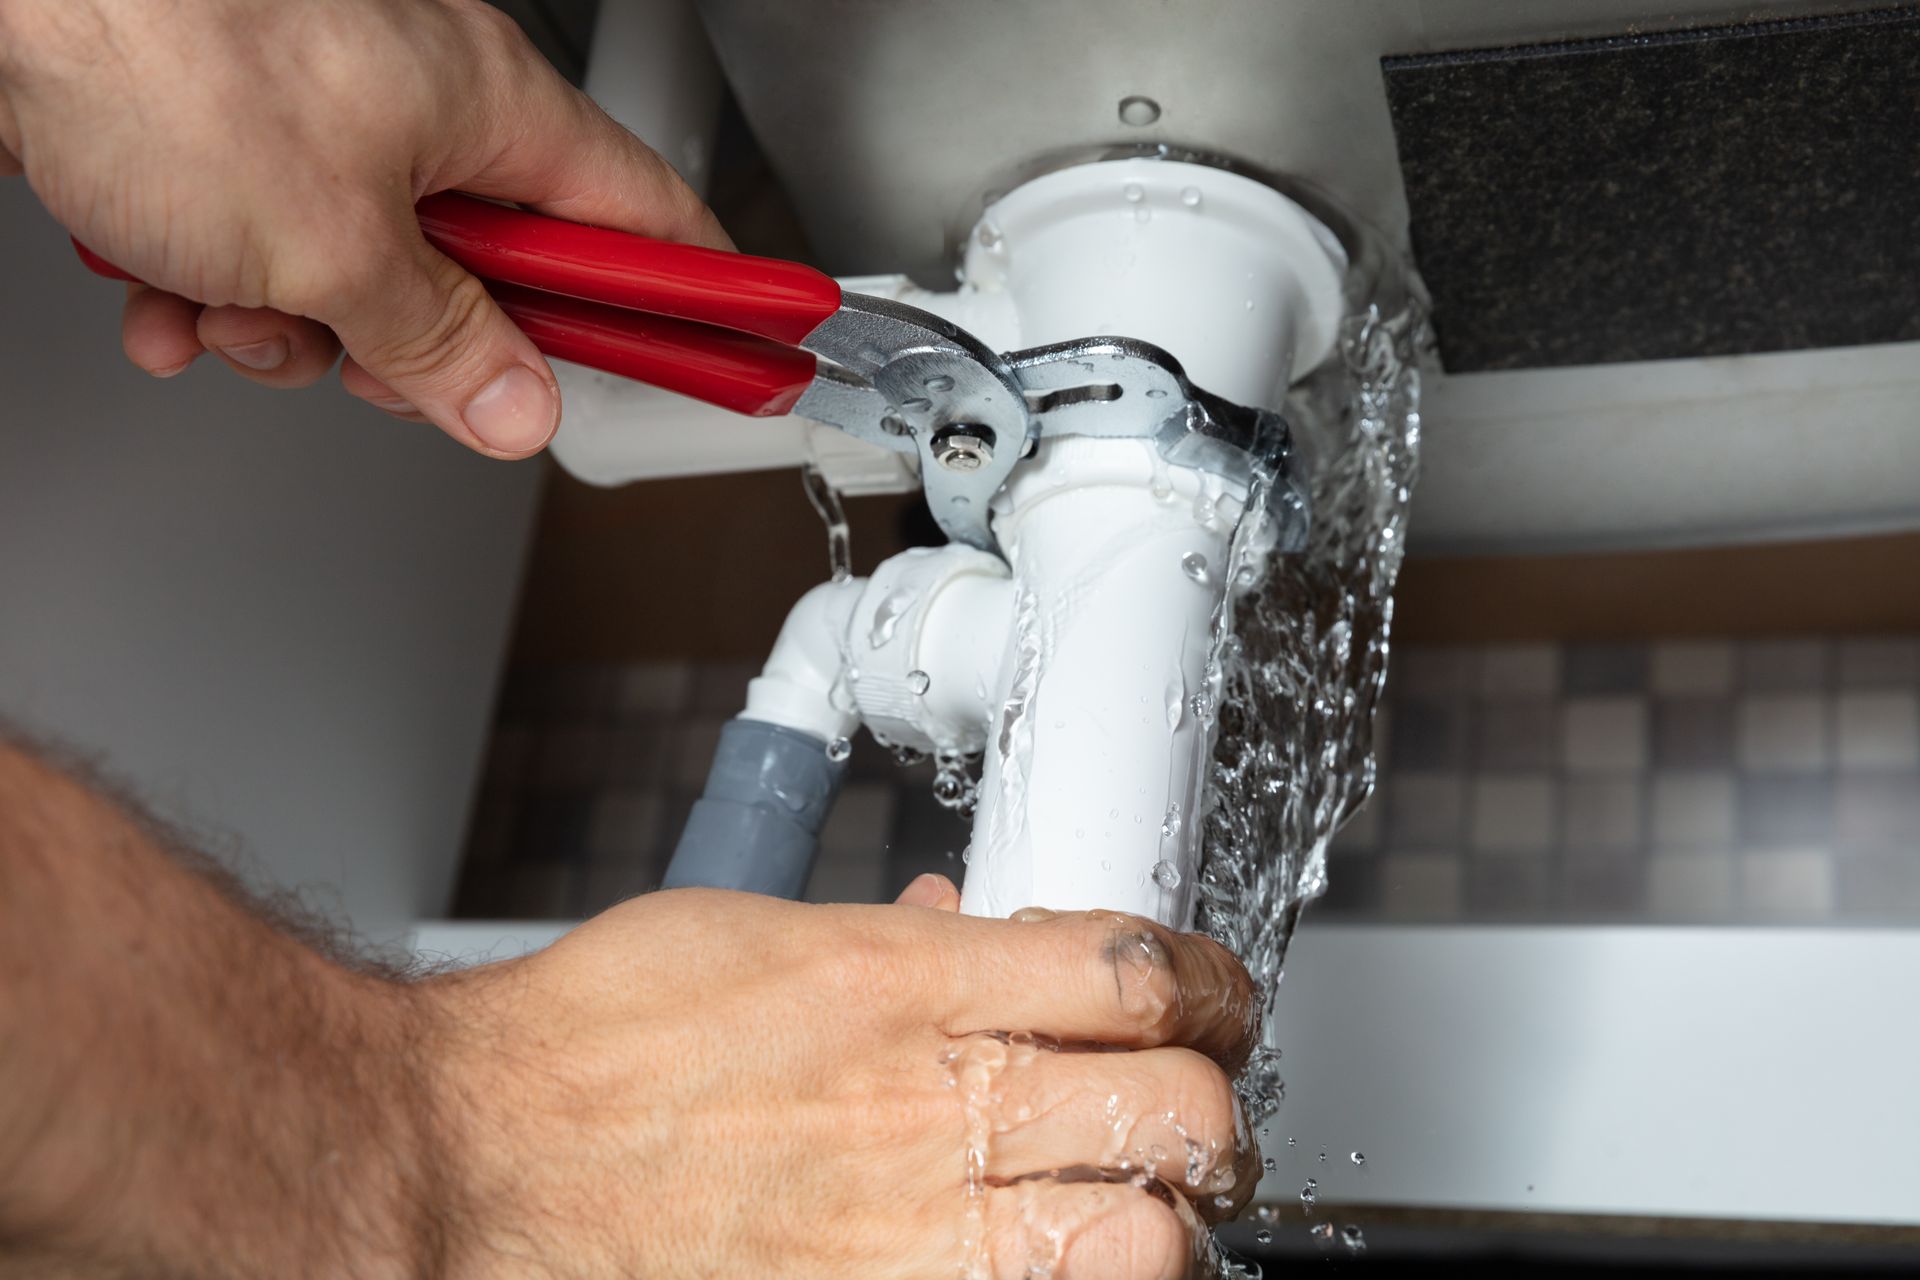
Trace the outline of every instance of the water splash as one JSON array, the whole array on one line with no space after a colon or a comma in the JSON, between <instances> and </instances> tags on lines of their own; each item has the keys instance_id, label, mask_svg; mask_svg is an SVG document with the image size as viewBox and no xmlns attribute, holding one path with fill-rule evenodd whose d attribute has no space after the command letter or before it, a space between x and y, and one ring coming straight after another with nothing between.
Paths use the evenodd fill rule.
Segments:
<instances>
[{"instance_id":1,"label":"water splash","mask_svg":"<svg viewBox=\"0 0 1920 1280\"><path fill-rule=\"evenodd\" d=\"M1266 999L1258 1043L1235 1086L1251 1124L1270 1118L1285 1096L1278 1031L1270 1012L1303 905L1326 890L1326 852L1332 836L1373 792L1372 720L1384 685L1393 613L1392 592L1400 567L1421 439L1419 357L1431 340L1423 305L1411 302L1389 315L1376 305L1349 317L1340 332L1339 355L1299 390L1289 408L1296 444L1291 473L1301 481L1311 527L1303 550L1280 558L1258 550L1295 511L1302 494L1259 476L1228 557L1229 592L1215 625L1211 678L1216 726L1206 793L1194 821L1202 826L1197 925L1241 957ZM1214 1275L1240 1280L1260 1274L1215 1244ZM1312 1215L1319 1183L1310 1178L1301 1192L1302 1209ZM1314 1238L1331 1244L1333 1227L1320 1222ZM1357 1227L1349 1251L1365 1248Z\"/></svg>"},{"instance_id":2,"label":"water splash","mask_svg":"<svg viewBox=\"0 0 1920 1280\"><path fill-rule=\"evenodd\" d=\"M817 466L810 463L802 467L802 480L806 496L826 526L831 580L836 583L847 581L852 575L849 528L840 495Z\"/></svg>"},{"instance_id":3,"label":"water splash","mask_svg":"<svg viewBox=\"0 0 1920 1280\"><path fill-rule=\"evenodd\" d=\"M1423 307L1413 303L1390 316L1373 306L1344 322L1337 359L1309 381L1290 407L1296 435L1295 474L1302 478L1312 519L1305 549L1281 558L1253 554L1268 522L1287 519L1288 489L1262 482L1234 537L1234 582L1251 563L1254 582L1227 599L1216 631L1217 726L1202 823L1198 926L1239 955L1271 1005L1301 908L1326 888L1326 850L1332 834L1371 795L1376 777L1370 729L1385 677L1392 615L1391 593L1399 569L1420 441L1418 357L1428 338ZM1237 1084L1249 1117L1256 1124L1273 1113L1283 1093L1275 1028L1267 1018L1253 1059Z\"/></svg>"}]
</instances>

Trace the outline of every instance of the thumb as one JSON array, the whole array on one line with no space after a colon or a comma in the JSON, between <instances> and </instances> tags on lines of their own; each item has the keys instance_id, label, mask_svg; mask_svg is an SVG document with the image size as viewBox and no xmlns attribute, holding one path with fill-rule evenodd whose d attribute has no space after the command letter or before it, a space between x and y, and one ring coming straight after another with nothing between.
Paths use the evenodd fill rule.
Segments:
<instances>
[{"instance_id":1,"label":"thumb","mask_svg":"<svg viewBox=\"0 0 1920 1280\"><path fill-rule=\"evenodd\" d=\"M409 215L405 222L406 252L369 295L327 319L351 360L341 373L348 390L391 412L419 414L460 442L490 456L515 459L538 451L552 438L559 419L560 397L552 371L531 341L500 310L477 279L428 244Z\"/></svg>"}]
</instances>

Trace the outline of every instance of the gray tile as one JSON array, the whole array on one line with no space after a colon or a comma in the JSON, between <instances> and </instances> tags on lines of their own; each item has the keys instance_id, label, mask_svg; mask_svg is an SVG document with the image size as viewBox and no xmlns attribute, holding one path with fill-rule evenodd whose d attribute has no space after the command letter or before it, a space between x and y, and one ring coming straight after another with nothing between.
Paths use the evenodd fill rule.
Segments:
<instances>
[{"instance_id":1,"label":"gray tile","mask_svg":"<svg viewBox=\"0 0 1920 1280\"><path fill-rule=\"evenodd\" d=\"M670 761L669 780L674 786L697 793L703 789L724 727L732 716L707 715L689 718L681 722L676 732Z\"/></svg>"},{"instance_id":2,"label":"gray tile","mask_svg":"<svg viewBox=\"0 0 1920 1280\"><path fill-rule=\"evenodd\" d=\"M1563 792L1562 846L1570 850L1615 849L1619 850L1641 848L1645 842L1643 783L1638 777L1580 777L1567 780Z\"/></svg>"},{"instance_id":3,"label":"gray tile","mask_svg":"<svg viewBox=\"0 0 1920 1280\"><path fill-rule=\"evenodd\" d=\"M686 707L692 692L694 665L685 661L633 663L615 672L614 704L622 719L667 715L681 711Z\"/></svg>"},{"instance_id":4,"label":"gray tile","mask_svg":"<svg viewBox=\"0 0 1920 1280\"><path fill-rule=\"evenodd\" d=\"M1879 777L1844 776L1836 781L1835 812L1835 840L1843 852L1898 852L1920 858L1920 773Z\"/></svg>"},{"instance_id":5,"label":"gray tile","mask_svg":"<svg viewBox=\"0 0 1920 1280\"><path fill-rule=\"evenodd\" d=\"M518 863L505 869L496 909L496 918L545 919L569 918L579 913L580 908L575 898L579 877L579 868L569 864Z\"/></svg>"},{"instance_id":6,"label":"gray tile","mask_svg":"<svg viewBox=\"0 0 1920 1280\"><path fill-rule=\"evenodd\" d=\"M1836 914L1845 919L1862 922L1920 923L1920 848L1897 854L1874 854L1843 858L1836 867Z\"/></svg>"},{"instance_id":7,"label":"gray tile","mask_svg":"<svg viewBox=\"0 0 1920 1280\"><path fill-rule=\"evenodd\" d=\"M1468 761L1469 722L1468 703L1463 700L1408 697L1397 701L1394 706L1394 760L1397 768L1409 770L1434 770L1465 769Z\"/></svg>"},{"instance_id":8,"label":"gray tile","mask_svg":"<svg viewBox=\"0 0 1920 1280\"><path fill-rule=\"evenodd\" d=\"M1829 680L1831 660L1831 644L1822 639L1784 639L1744 642L1740 650L1740 675L1743 688L1756 691L1807 691L1825 689Z\"/></svg>"},{"instance_id":9,"label":"gray tile","mask_svg":"<svg viewBox=\"0 0 1920 1280\"><path fill-rule=\"evenodd\" d=\"M1654 644L1651 655L1650 686L1655 695L1725 697L1734 687L1734 649L1728 641L1674 641Z\"/></svg>"},{"instance_id":10,"label":"gray tile","mask_svg":"<svg viewBox=\"0 0 1920 1280\"><path fill-rule=\"evenodd\" d=\"M927 787L913 786L896 790L892 837L889 850L885 896L894 897L919 874L932 872L948 876L958 884L963 881L964 867L957 856L969 841L970 827L967 821L939 805Z\"/></svg>"},{"instance_id":11,"label":"gray tile","mask_svg":"<svg viewBox=\"0 0 1920 1280\"><path fill-rule=\"evenodd\" d=\"M713 713L737 714L744 706L748 682L760 674L763 664L756 662L713 662L697 664L694 669L688 704L689 710Z\"/></svg>"},{"instance_id":12,"label":"gray tile","mask_svg":"<svg viewBox=\"0 0 1920 1280\"><path fill-rule=\"evenodd\" d=\"M517 862L496 867L469 867L461 879L461 886L453 904L453 913L462 919L566 919L581 912L574 896L581 869L565 862Z\"/></svg>"},{"instance_id":13,"label":"gray tile","mask_svg":"<svg viewBox=\"0 0 1920 1280\"><path fill-rule=\"evenodd\" d=\"M603 785L607 782L611 765L613 736L611 730L589 724L564 724L547 729L542 733L533 770L535 783L542 790L585 790Z\"/></svg>"},{"instance_id":14,"label":"gray tile","mask_svg":"<svg viewBox=\"0 0 1920 1280\"><path fill-rule=\"evenodd\" d=\"M557 666L521 667L509 671L503 683L500 704L501 719L536 721L592 720L608 718L614 708L616 696L616 668L605 664L582 664Z\"/></svg>"},{"instance_id":15,"label":"gray tile","mask_svg":"<svg viewBox=\"0 0 1920 1280\"><path fill-rule=\"evenodd\" d=\"M1838 765L1842 771L1910 771L1920 768L1920 694L1913 690L1861 690L1841 693L1836 701L1835 733Z\"/></svg>"},{"instance_id":16,"label":"gray tile","mask_svg":"<svg viewBox=\"0 0 1920 1280\"><path fill-rule=\"evenodd\" d=\"M1736 707L1736 754L1742 768L1750 772L1818 771L1825 768L1830 757L1828 699L1820 694L1761 694L1740 697Z\"/></svg>"},{"instance_id":17,"label":"gray tile","mask_svg":"<svg viewBox=\"0 0 1920 1280\"><path fill-rule=\"evenodd\" d=\"M1473 777L1471 784L1469 844L1476 852L1527 853L1542 856L1555 845L1558 780L1550 776L1486 774Z\"/></svg>"},{"instance_id":18,"label":"gray tile","mask_svg":"<svg viewBox=\"0 0 1920 1280\"><path fill-rule=\"evenodd\" d=\"M672 766L671 749L677 735L675 728L661 720L638 720L626 722L609 731L607 777L610 785L628 787L665 786L678 775L679 770Z\"/></svg>"},{"instance_id":19,"label":"gray tile","mask_svg":"<svg viewBox=\"0 0 1920 1280\"><path fill-rule=\"evenodd\" d=\"M620 858L589 861L585 866L579 897L583 915L596 914L622 902L658 888L665 861L651 858Z\"/></svg>"},{"instance_id":20,"label":"gray tile","mask_svg":"<svg viewBox=\"0 0 1920 1280\"><path fill-rule=\"evenodd\" d=\"M1366 918L1376 915L1380 907L1380 859L1366 854L1352 854L1329 866L1327 892L1308 909L1308 915L1316 917L1327 915L1339 917Z\"/></svg>"},{"instance_id":21,"label":"gray tile","mask_svg":"<svg viewBox=\"0 0 1920 1280\"><path fill-rule=\"evenodd\" d=\"M661 795L654 790L603 790L595 800L586 839L586 848L590 859L622 862L647 861L654 858L662 843L660 824L662 806Z\"/></svg>"},{"instance_id":22,"label":"gray tile","mask_svg":"<svg viewBox=\"0 0 1920 1280\"><path fill-rule=\"evenodd\" d=\"M1559 706L1554 700L1542 697L1505 697L1478 702L1473 715L1474 763L1479 768L1493 770L1533 770L1551 767L1556 758L1559 739Z\"/></svg>"},{"instance_id":23,"label":"gray tile","mask_svg":"<svg viewBox=\"0 0 1920 1280\"><path fill-rule=\"evenodd\" d=\"M1477 690L1484 697L1550 697L1560 692L1562 655L1558 646L1546 643L1491 645L1479 650Z\"/></svg>"},{"instance_id":24,"label":"gray tile","mask_svg":"<svg viewBox=\"0 0 1920 1280\"><path fill-rule=\"evenodd\" d=\"M1656 853L1647 864L1647 913L1653 918L1668 922L1702 923L1722 920L1732 915L1735 907L1736 866L1734 857L1728 853L1705 854L1689 852L1675 855Z\"/></svg>"},{"instance_id":25,"label":"gray tile","mask_svg":"<svg viewBox=\"0 0 1920 1280\"><path fill-rule=\"evenodd\" d=\"M1475 919L1539 919L1546 915L1551 903L1551 868L1549 863L1536 857L1499 855L1474 858L1467 868L1465 907L1467 917Z\"/></svg>"},{"instance_id":26,"label":"gray tile","mask_svg":"<svg viewBox=\"0 0 1920 1280\"><path fill-rule=\"evenodd\" d=\"M1741 775L1738 786L1739 841L1749 848L1824 845L1834 836L1834 783L1826 775Z\"/></svg>"},{"instance_id":27,"label":"gray tile","mask_svg":"<svg viewBox=\"0 0 1920 1280\"><path fill-rule=\"evenodd\" d=\"M1475 667L1476 651L1463 647L1448 646L1444 647L1409 647L1398 652L1394 665L1394 677L1397 695L1435 697L1467 693L1472 686Z\"/></svg>"},{"instance_id":28,"label":"gray tile","mask_svg":"<svg viewBox=\"0 0 1920 1280\"><path fill-rule=\"evenodd\" d=\"M1648 689L1649 653L1646 644L1630 643L1582 643L1568 646L1564 655L1562 689L1569 696L1642 693Z\"/></svg>"},{"instance_id":29,"label":"gray tile","mask_svg":"<svg viewBox=\"0 0 1920 1280\"><path fill-rule=\"evenodd\" d=\"M1652 846L1665 850L1727 850L1737 842L1735 775L1727 772L1696 772L1658 772L1651 777L1650 836Z\"/></svg>"},{"instance_id":30,"label":"gray tile","mask_svg":"<svg viewBox=\"0 0 1920 1280\"><path fill-rule=\"evenodd\" d=\"M596 793L591 791L541 793L527 797L518 810L511 858L514 863L580 861L585 857L595 809Z\"/></svg>"},{"instance_id":31,"label":"gray tile","mask_svg":"<svg viewBox=\"0 0 1920 1280\"><path fill-rule=\"evenodd\" d=\"M1747 852L1739 860L1739 887L1742 918L1751 920L1816 921L1831 917L1834 901L1834 861L1823 849L1784 849Z\"/></svg>"},{"instance_id":32,"label":"gray tile","mask_svg":"<svg viewBox=\"0 0 1920 1280\"><path fill-rule=\"evenodd\" d=\"M1644 914L1646 903L1646 875L1643 861L1635 855L1595 853L1569 854L1561 863L1558 889L1559 905L1565 915L1576 920L1612 920L1637 917Z\"/></svg>"},{"instance_id":33,"label":"gray tile","mask_svg":"<svg viewBox=\"0 0 1920 1280\"><path fill-rule=\"evenodd\" d=\"M1464 778L1458 774L1444 774L1404 772L1393 775L1386 789L1388 841L1396 848L1459 848L1465 833L1466 793Z\"/></svg>"},{"instance_id":34,"label":"gray tile","mask_svg":"<svg viewBox=\"0 0 1920 1280\"><path fill-rule=\"evenodd\" d=\"M1463 860L1442 854L1394 853L1381 861L1381 915L1400 920L1449 920L1459 918L1463 896Z\"/></svg>"},{"instance_id":35,"label":"gray tile","mask_svg":"<svg viewBox=\"0 0 1920 1280\"><path fill-rule=\"evenodd\" d=\"M1569 773L1607 773L1638 772L1646 767L1648 756L1648 703L1645 698L1632 696L1570 698L1563 709L1563 761Z\"/></svg>"},{"instance_id":36,"label":"gray tile","mask_svg":"<svg viewBox=\"0 0 1920 1280\"><path fill-rule=\"evenodd\" d=\"M1372 851L1378 848L1381 842L1383 825L1384 798L1376 791L1336 833L1331 846L1331 852L1344 857Z\"/></svg>"},{"instance_id":37,"label":"gray tile","mask_svg":"<svg viewBox=\"0 0 1920 1280\"><path fill-rule=\"evenodd\" d=\"M877 856L885 852L892 841L894 826L894 812L898 798L894 788L881 784L850 784L843 787L820 837L822 854L851 855L871 854Z\"/></svg>"},{"instance_id":38,"label":"gray tile","mask_svg":"<svg viewBox=\"0 0 1920 1280\"><path fill-rule=\"evenodd\" d=\"M488 789L481 793L470 820L462 864L467 867L495 866L510 861L514 851L520 795L517 791Z\"/></svg>"},{"instance_id":39,"label":"gray tile","mask_svg":"<svg viewBox=\"0 0 1920 1280\"><path fill-rule=\"evenodd\" d=\"M1838 678L1841 686L1851 688L1876 687L1898 687L1911 688L1920 685L1920 639L1908 636L1862 637L1842 639L1838 646Z\"/></svg>"},{"instance_id":40,"label":"gray tile","mask_svg":"<svg viewBox=\"0 0 1920 1280\"><path fill-rule=\"evenodd\" d=\"M1664 769L1716 768L1730 766L1734 757L1735 723L1734 704L1727 698L1683 696L1657 698L1652 705L1652 759L1654 767Z\"/></svg>"}]
</instances>

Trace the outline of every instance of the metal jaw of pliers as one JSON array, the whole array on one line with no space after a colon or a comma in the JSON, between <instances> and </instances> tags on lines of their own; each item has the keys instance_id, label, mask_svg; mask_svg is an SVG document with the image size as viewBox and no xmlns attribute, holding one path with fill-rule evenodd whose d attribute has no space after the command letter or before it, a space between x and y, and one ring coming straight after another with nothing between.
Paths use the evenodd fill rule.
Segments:
<instances>
[{"instance_id":1,"label":"metal jaw of pliers","mask_svg":"<svg viewBox=\"0 0 1920 1280\"><path fill-rule=\"evenodd\" d=\"M1235 405L1193 386L1174 357L1151 344L1127 338L1092 338L999 355L937 316L891 300L848 294L838 313L808 337L805 346L839 367L821 370L792 411L893 451L917 453L929 509L951 539L994 551L987 506L1018 464L1043 439L1069 435L1150 440L1169 463L1246 480L1258 459L1279 456L1287 447L1287 427L1277 413Z\"/></svg>"},{"instance_id":2,"label":"metal jaw of pliers","mask_svg":"<svg viewBox=\"0 0 1920 1280\"><path fill-rule=\"evenodd\" d=\"M1058 435L1152 439L1169 462L1238 477L1286 447L1286 428L1276 414L1231 404L1191 386L1174 357L1148 344L1124 338L1095 338L1001 355L937 315L889 299L843 292L835 280L801 264L676 244L550 218L456 193L442 193L419 202L421 230L438 248L482 280L501 307L545 353L756 416L796 413L887 449L917 455L930 511L950 539L997 552L989 521L991 500L1040 440ZM86 265L104 276L132 278L77 244Z\"/></svg>"}]
</instances>

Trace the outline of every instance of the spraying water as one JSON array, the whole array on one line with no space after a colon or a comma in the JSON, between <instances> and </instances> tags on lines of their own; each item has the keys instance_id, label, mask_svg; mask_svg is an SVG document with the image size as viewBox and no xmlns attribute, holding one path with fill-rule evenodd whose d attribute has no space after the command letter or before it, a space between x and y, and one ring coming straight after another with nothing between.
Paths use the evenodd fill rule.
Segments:
<instances>
[{"instance_id":1,"label":"spraying water","mask_svg":"<svg viewBox=\"0 0 1920 1280\"><path fill-rule=\"evenodd\" d=\"M1374 790L1371 724L1385 678L1392 614L1391 592L1399 569L1420 441L1418 354L1426 335L1424 309L1411 303L1390 316L1374 306L1346 321L1335 360L1305 386L1293 405L1298 448L1293 465L1304 481L1312 527L1304 550L1266 562L1256 554L1262 522L1288 518L1278 501L1287 491L1262 481L1235 537L1233 586L1215 629L1212 670L1219 685L1217 724L1203 814L1198 926L1238 955L1271 1005L1301 908L1326 887L1326 851L1332 835ZM1264 1018L1259 1045L1238 1085L1250 1118L1256 1124L1272 1114L1283 1098L1277 1028Z\"/></svg>"}]
</instances>

